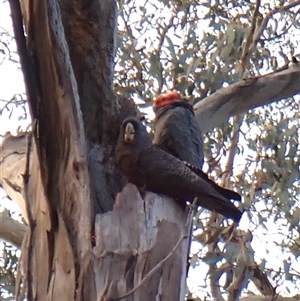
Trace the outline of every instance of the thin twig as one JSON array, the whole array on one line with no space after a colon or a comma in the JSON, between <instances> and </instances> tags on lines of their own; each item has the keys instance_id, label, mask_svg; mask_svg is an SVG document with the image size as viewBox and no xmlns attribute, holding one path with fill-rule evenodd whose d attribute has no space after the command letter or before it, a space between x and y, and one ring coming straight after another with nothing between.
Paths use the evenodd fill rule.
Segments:
<instances>
[{"instance_id":1,"label":"thin twig","mask_svg":"<svg viewBox=\"0 0 300 301\"><path fill-rule=\"evenodd\" d=\"M161 53L161 49L166 36L168 31L172 26L173 25L173 21L176 15L173 12L172 15L169 20L168 23L163 30L160 36L160 39L157 48L158 70L159 86L159 91L161 94L163 85L164 84L162 78L163 80L163 70L161 67L161 62L159 61Z\"/></svg>"},{"instance_id":2,"label":"thin twig","mask_svg":"<svg viewBox=\"0 0 300 301\"><path fill-rule=\"evenodd\" d=\"M223 273L222 271L218 269L215 263L210 263L209 266L209 270L208 272L210 276L210 287L213 299L216 300L221 301L225 301L225 300L222 295L221 290L221 286L219 285L219 281Z\"/></svg>"},{"instance_id":3,"label":"thin twig","mask_svg":"<svg viewBox=\"0 0 300 301\"><path fill-rule=\"evenodd\" d=\"M230 144L227 162L225 166L225 171L222 178L223 186L228 187L227 182L229 172L232 173L234 159L237 146L239 138L239 133L241 124L243 120L243 114L239 114L233 118L233 132L232 139ZM241 77L243 77L244 72L247 68L249 64L249 58L252 52L250 49L254 43L253 39L259 14L259 10L261 2L260 0L256 0L255 8L251 22L251 28L246 40L243 50L241 58L241 64L242 68Z\"/></svg>"},{"instance_id":4,"label":"thin twig","mask_svg":"<svg viewBox=\"0 0 300 301\"><path fill-rule=\"evenodd\" d=\"M23 23L23 19L19 0L9 0L10 7L14 33L16 43L22 69L24 76L24 81L25 83L29 106L31 110L32 118L37 118L38 114L37 109L38 99L37 92L38 88L36 74L34 71L32 60L29 54L25 37Z\"/></svg>"},{"instance_id":5,"label":"thin twig","mask_svg":"<svg viewBox=\"0 0 300 301\"><path fill-rule=\"evenodd\" d=\"M143 81L143 71L142 73L143 68L140 61L135 58L139 57L139 53L135 47L135 45L134 44L137 39L135 38L131 29L127 22L123 13L122 12L121 17L123 21L128 35L132 41L133 45L133 46L131 49L133 56L132 61L137 70L138 74L138 78L142 83Z\"/></svg>"},{"instance_id":6,"label":"thin twig","mask_svg":"<svg viewBox=\"0 0 300 301\"><path fill-rule=\"evenodd\" d=\"M250 54L251 54L250 49L251 43L253 43L253 37L255 32L257 21L257 17L258 19L260 5L261 1L260 0L256 0L256 3L255 8L251 22L251 26L250 31L247 37L246 41L244 45L242 54L241 58L242 74L243 74L248 67Z\"/></svg>"},{"instance_id":7,"label":"thin twig","mask_svg":"<svg viewBox=\"0 0 300 301\"><path fill-rule=\"evenodd\" d=\"M228 175L231 175L232 173L234 160L238 143L239 139L239 135L240 129L243 119L243 114L240 114L234 117L233 118L233 124L232 135L230 144L228 152L228 156L227 161L225 165L225 170L222 177L222 186L224 187L228 187Z\"/></svg>"},{"instance_id":8,"label":"thin twig","mask_svg":"<svg viewBox=\"0 0 300 301\"><path fill-rule=\"evenodd\" d=\"M279 12L286 11L291 8L296 7L294 6L300 5L300 0L298 0L290 3L284 6L277 7L270 11L263 20L262 23L254 35L253 42L252 46L254 50L254 48L261 36L269 21L273 15Z\"/></svg>"},{"instance_id":9,"label":"thin twig","mask_svg":"<svg viewBox=\"0 0 300 301\"><path fill-rule=\"evenodd\" d=\"M10 100L6 101L6 103L0 110L0 115L2 115L3 111L7 108L8 108L9 105L13 103L13 101L17 100L15 98L15 94Z\"/></svg>"},{"instance_id":10,"label":"thin twig","mask_svg":"<svg viewBox=\"0 0 300 301\"><path fill-rule=\"evenodd\" d=\"M189 261L189 257L191 245L191 242L193 234L193 219L195 208L197 208L196 204L197 202L197 198L194 198L194 199L193 203L189 206L187 219L186 222L185 226L187 234L188 241L187 260L186 276L188 276L189 266L190 266Z\"/></svg>"}]
</instances>

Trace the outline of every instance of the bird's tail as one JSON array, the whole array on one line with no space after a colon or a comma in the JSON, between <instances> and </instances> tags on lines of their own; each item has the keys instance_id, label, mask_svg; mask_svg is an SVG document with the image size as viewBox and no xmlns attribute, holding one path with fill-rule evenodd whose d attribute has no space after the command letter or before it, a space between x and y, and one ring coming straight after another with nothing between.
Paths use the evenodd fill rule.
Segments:
<instances>
[{"instance_id":1,"label":"bird's tail","mask_svg":"<svg viewBox=\"0 0 300 301\"><path fill-rule=\"evenodd\" d=\"M209 184L219 193L223 196L228 199L236 200L237 201L241 201L241 195L237 193L234 191L224 188L220 186L210 179L209 178L206 173L205 173L200 169L197 167L186 162L184 162L188 168L189 168L196 174L204 180Z\"/></svg>"},{"instance_id":2,"label":"bird's tail","mask_svg":"<svg viewBox=\"0 0 300 301\"><path fill-rule=\"evenodd\" d=\"M242 216L243 212L242 212L232 203L228 200L228 202L224 202L224 201L215 197L202 195L197 198L197 205L198 205L204 208L222 215L227 218L231 219L235 222L238 223L240 220Z\"/></svg>"}]
</instances>

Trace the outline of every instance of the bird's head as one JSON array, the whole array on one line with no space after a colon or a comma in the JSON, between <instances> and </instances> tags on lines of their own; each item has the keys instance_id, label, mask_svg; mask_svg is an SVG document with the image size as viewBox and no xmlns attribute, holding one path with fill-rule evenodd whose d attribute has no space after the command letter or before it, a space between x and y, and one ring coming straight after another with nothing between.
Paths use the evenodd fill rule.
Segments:
<instances>
[{"instance_id":1,"label":"bird's head","mask_svg":"<svg viewBox=\"0 0 300 301\"><path fill-rule=\"evenodd\" d=\"M179 92L178 93L175 89L174 91L167 92L159 96L154 100L153 104L153 108L154 110L158 108L164 107L177 102L182 102L182 97Z\"/></svg>"},{"instance_id":2,"label":"bird's head","mask_svg":"<svg viewBox=\"0 0 300 301\"><path fill-rule=\"evenodd\" d=\"M120 139L122 139L125 144L135 144L139 142L140 142L147 145L148 143L152 144L151 138L146 130L145 126L142 123L138 118L132 117L130 117L125 119L122 123L120 131Z\"/></svg>"},{"instance_id":3,"label":"bird's head","mask_svg":"<svg viewBox=\"0 0 300 301\"><path fill-rule=\"evenodd\" d=\"M127 122L124 131L124 142L126 143L130 143L134 140L135 132L134 126L131 122Z\"/></svg>"}]
</instances>

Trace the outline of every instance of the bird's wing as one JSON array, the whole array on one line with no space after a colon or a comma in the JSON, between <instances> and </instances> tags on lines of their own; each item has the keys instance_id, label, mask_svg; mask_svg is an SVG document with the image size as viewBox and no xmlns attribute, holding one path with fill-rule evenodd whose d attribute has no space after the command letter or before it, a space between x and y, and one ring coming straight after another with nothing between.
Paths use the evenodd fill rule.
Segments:
<instances>
[{"instance_id":1,"label":"bird's wing","mask_svg":"<svg viewBox=\"0 0 300 301\"><path fill-rule=\"evenodd\" d=\"M238 222L242 214L242 213L231 201L216 190L211 184L204 180L187 167L184 162L165 152L161 149L153 145L154 146L140 153L139 160L139 166L143 171L145 175L146 183L147 188L154 192L164 194L183 201L187 199L192 200L197 196L197 204L207 209L221 214Z\"/></svg>"},{"instance_id":2,"label":"bird's wing","mask_svg":"<svg viewBox=\"0 0 300 301\"><path fill-rule=\"evenodd\" d=\"M179 106L177 107L173 107L166 111L157 118L154 125L155 130L154 135L154 144L158 145L181 160L186 161L193 165L197 166L201 168L204 162L203 145L202 135L192 112L185 108Z\"/></svg>"},{"instance_id":3,"label":"bird's wing","mask_svg":"<svg viewBox=\"0 0 300 301\"><path fill-rule=\"evenodd\" d=\"M214 188L210 183L200 177L187 167L184 162L176 158L158 147L154 145L153 146L143 150L140 154L138 163L139 167L145 174L147 183L153 183L153 186L159 187L169 192L168 193L161 191L161 193L174 195L180 191L178 197L188 198L187 197L193 198L199 195L205 195L215 197L226 202L231 202L216 190ZM173 194L173 191L177 192Z\"/></svg>"},{"instance_id":4,"label":"bird's wing","mask_svg":"<svg viewBox=\"0 0 300 301\"><path fill-rule=\"evenodd\" d=\"M207 174L197 167L192 165L187 162L184 162L186 165L188 167L195 173L209 184L217 191L225 197L233 200L240 201L242 200L241 195L236 192L222 187L217 184L207 176Z\"/></svg>"}]
</instances>

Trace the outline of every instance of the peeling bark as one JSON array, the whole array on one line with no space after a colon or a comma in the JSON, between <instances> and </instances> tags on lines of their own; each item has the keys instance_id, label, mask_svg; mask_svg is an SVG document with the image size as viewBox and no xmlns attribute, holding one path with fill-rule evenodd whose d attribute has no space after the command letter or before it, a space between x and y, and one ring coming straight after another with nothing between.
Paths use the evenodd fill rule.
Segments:
<instances>
[{"instance_id":1,"label":"peeling bark","mask_svg":"<svg viewBox=\"0 0 300 301\"><path fill-rule=\"evenodd\" d=\"M28 219L26 209L25 197L24 192L24 183L22 175L25 171L26 159L26 145L28 134L24 132L24 134L17 136L6 135L4 140L0 148L0 184L7 194L19 207L23 218L28 224Z\"/></svg>"},{"instance_id":2,"label":"peeling bark","mask_svg":"<svg viewBox=\"0 0 300 301\"><path fill-rule=\"evenodd\" d=\"M23 241L17 300L21 300L23 284L26 300L113 300L129 292L129 300L156 300L183 300L185 293L185 278L187 251L187 240L183 239L187 214L172 201L148 193L144 202L134 186L127 187L119 197L112 212L106 212L113 207L115 193L121 188L122 176L115 163L114 146L125 110L119 114L119 108L125 101L116 101L111 90L115 17L116 1L63 1L29 0L22 3L28 33L27 46L33 63L26 65L31 71L23 74L35 74L37 87L26 90L36 93L29 100L33 115L33 139L28 138L24 153L23 190L21 194L26 200L28 223L28 232ZM16 14L14 24L21 22ZM136 113L127 109L126 114ZM95 216L95 212L102 212L102 215ZM26 85L32 85L32 81L28 80ZM15 6L17 0L10 0Z\"/></svg>"},{"instance_id":3,"label":"peeling bark","mask_svg":"<svg viewBox=\"0 0 300 301\"><path fill-rule=\"evenodd\" d=\"M148 301L157 300L184 300L185 292L185 277L188 240L187 213L172 200L168 198L162 198L152 193L146 193L144 200L134 185L128 184L117 197L113 211L96 217L96 245L93 250L94 256L94 262L93 267L96 295L102 294L101 300L116 300L132 290L134 291L125 300L143 300ZM143 280L155 266L157 270L141 285ZM169 255L171 255L165 263L160 263ZM100 271L107 271L103 275ZM173 250L178 242L178 247Z\"/></svg>"}]
</instances>

